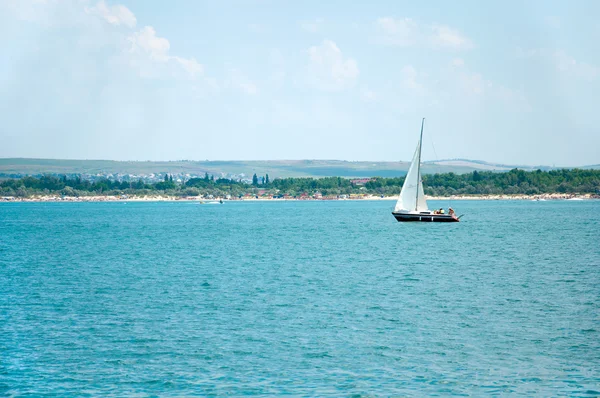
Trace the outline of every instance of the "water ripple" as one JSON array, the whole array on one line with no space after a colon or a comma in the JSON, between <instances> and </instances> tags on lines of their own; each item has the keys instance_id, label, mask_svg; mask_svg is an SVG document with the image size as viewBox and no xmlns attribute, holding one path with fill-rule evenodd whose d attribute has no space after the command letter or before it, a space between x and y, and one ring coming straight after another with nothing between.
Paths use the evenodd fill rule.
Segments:
<instances>
[{"instance_id":1,"label":"water ripple","mask_svg":"<svg viewBox=\"0 0 600 398\"><path fill-rule=\"evenodd\" d=\"M600 202L462 202L454 205L467 215L459 225L399 224L391 216L387 202L226 203L222 206L190 206L184 203L108 203L0 204L0 395L169 396L244 395L372 396L485 395L600 396L600 248L597 243Z\"/></svg>"}]
</instances>

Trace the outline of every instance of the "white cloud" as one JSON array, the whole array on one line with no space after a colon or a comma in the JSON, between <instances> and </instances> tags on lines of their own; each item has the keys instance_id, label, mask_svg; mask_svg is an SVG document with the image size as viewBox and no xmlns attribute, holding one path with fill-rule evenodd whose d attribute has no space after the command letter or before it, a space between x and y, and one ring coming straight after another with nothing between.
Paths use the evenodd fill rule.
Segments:
<instances>
[{"instance_id":1,"label":"white cloud","mask_svg":"<svg viewBox=\"0 0 600 398\"><path fill-rule=\"evenodd\" d=\"M425 25L413 20L409 18L403 18L397 19L390 17L383 17L376 20L376 23L379 39L383 44L394 46L407 47L418 46L432 48L436 48L456 50L464 50L472 48L472 41L455 29L446 25Z\"/></svg>"},{"instance_id":2,"label":"white cloud","mask_svg":"<svg viewBox=\"0 0 600 398\"><path fill-rule=\"evenodd\" d=\"M138 69L143 77L151 77L157 74L155 66L168 66L169 63L174 63L189 74L190 77L195 77L203 72L203 66L197 62L194 58L185 58L178 56L172 56L169 54L170 44L166 38L158 37L153 27L149 26L145 26L139 31L134 33L127 38L129 45L126 53L129 57L130 65Z\"/></svg>"},{"instance_id":3,"label":"white cloud","mask_svg":"<svg viewBox=\"0 0 600 398\"><path fill-rule=\"evenodd\" d=\"M126 7L122 5L107 6L104 0L100 0L94 7L85 8L86 13L100 16L109 23L116 26L124 25L130 28L134 28L136 26L137 20L134 14Z\"/></svg>"},{"instance_id":4,"label":"white cloud","mask_svg":"<svg viewBox=\"0 0 600 398\"><path fill-rule=\"evenodd\" d=\"M406 65L408 66L403 67L401 71L402 86L416 93L420 94L424 94L425 90L423 84L419 83L417 79L418 74L415 68L411 65Z\"/></svg>"},{"instance_id":5,"label":"white cloud","mask_svg":"<svg viewBox=\"0 0 600 398\"><path fill-rule=\"evenodd\" d=\"M451 65L455 67L463 67L464 65L464 60L461 58L455 58L454 60L453 58Z\"/></svg>"},{"instance_id":6,"label":"white cloud","mask_svg":"<svg viewBox=\"0 0 600 398\"><path fill-rule=\"evenodd\" d=\"M318 18L310 21L303 21L300 23L300 27L304 30L310 33L316 33L321 30L324 21L322 18Z\"/></svg>"},{"instance_id":7,"label":"white cloud","mask_svg":"<svg viewBox=\"0 0 600 398\"><path fill-rule=\"evenodd\" d=\"M171 57L171 59L174 60L181 65L181 66L190 76L194 77L203 73L203 66L200 64L193 58L188 59L176 56Z\"/></svg>"},{"instance_id":8,"label":"white cloud","mask_svg":"<svg viewBox=\"0 0 600 398\"><path fill-rule=\"evenodd\" d=\"M366 102L373 102L377 100L377 94L373 91L368 88L369 87L364 87L361 91L361 98Z\"/></svg>"},{"instance_id":9,"label":"white cloud","mask_svg":"<svg viewBox=\"0 0 600 398\"><path fill-rule=\"evenodd\" d=\"M500 101L511 106L513 108L522 111L531 111L531 106L523 91L512 89L487 79L480 72L473 72L469 70L462 59L458 68L456 64L457 58L451 64L449 80L453 81L457 86L453 91L457 99L463 96L472 98L478 101L487 100Z\"/></svg>"},{"instance_id":10,"label":"white cloud","mask_svg":"<svg viewBox=\"0 0 600 398\"><path fill-rule=\"evenodd\" d=\"M479 73L474 73L462 72L458 74L458 80L460 83L463 90L466 94L477 95L483 95L487 89L492 88L492 83L488 81L484 80L483 76Z\"/></svg>"},{"instance_id":11,"label":"white cloud","mask_svg":"<svg viewBox=\"0 0 600 398\"><path fill-rule=\"evenodd\" d=\"M18 20L25 20L31 23L26 28L36 26L49 34L46 38L41 35L37 45L38 49L32 50L31 57L37 58L44 47L52 47L53 35L62 28L68 28L70 34L66 36L68 52L53 53L51 58L44 60L50 65L61 65L57 68L69 68L68 76L64 80L65 89L59 88L55 90L66 93L63 97L81 98L90 93L86 89L97 81L100 74L105 73L105 81L114 82L131 79L130 73L131 69L142 78L163 79L180 88L182 95L193 93L197 98L220 92L220 87L216 80L204 75L204 66L193 57L185 57L171 53L169 39L159 36L153 27L147 26L137 30L129 30L137 24L136 16L126 7L107 0L39 0L0 0L0 16L5 16ZM246 86L247 91L257 91L252 86ZM45 40L49 40L51 44L44 46ZM191 78L193 82L184 81Z\"/></svg>"},{"instance_id":12,"label":"white cloud","mask_svg":"<svg viewBox=\"0 0 600 398\"><path fill-rule=\"evenodd\" d=\"M251 80L238 69L232 68L229 72L229 77L225 83L229 87L239 90L244 93L248 95L255 95L259 93L259 89L256 83Z\"/></svg>"},{"instance_id":13,"label":"white cloud","mask_svg":"<svg viewBox=\"0 0 600 398\"><path fill-rule=\"evenodd\" d=\"M578 61L563 50L553 52L552 56L558 70L562 72L569 73L588 80L594 80L600 76L600 67L595 66L587 63Z\"/></svg>"},{"instance_id":14,"label":"white cloud","mask_svg":"<svg viewBox=\"0 0 600 398\"><path fill-rule=\"evenodd\" d=\"M517 56L524 58L535 58L546 59L553 63L555 67L558 71L567 75L580 78L591 81L600 77L600 67L584 62L577 60L563 50L536 49L524 50L518 47L517 52Z\"/></svg>"},{"instance_id":15,"label":"white cloud","mask_svg":"<svg viewBox=\"0 0 600 398\"><path fill-rule=\"evenodd\" d=\"M466 109L485 105L496 106L502 105L519 112L527 112L532 110L527 98L522 91L509 88L488 79L480 72L471 70L462 58L455 58L439 69L422 70L412 65L402 67L394 83L386 84L389 88L381 95L386 99L381 102L395 103L401 111L426 111L439 108Z\"/></svg>"},{"instance_id":16,"label":"white cloud","mask_svg":"<svg viewBox=\"0 0 600 398\"><path fill-rule=\"evenodd\" d=\"M309 63L308 67L309 77L309 81L316 87L323 90L332 91L342 90L342 89L353 86L359 74L357 63L353 58L344 58L341 51L333 41L329 40L324 40L320 46L313 46L308 49Z\"/></svg>"},{"instance_id":17,"label":"white cloud","mask_svg":"<svg viewBox=\"0 0 600 398\"><path fill-rule=\"evenodd\" d=\"M25 21L42 23L46 24L50 21L51 17L48 15L46 6L48 2L47 0L5 0L0 2L0 11L9 15L10 15L18 20Z\"/></svg>"},{"instance_id":18,"label":"white cloud","mask_svg":"<svg viewBox=\"0 0 600 398\"><path fill-rule=\"evenodd\" d=\"M168 61L169 57L168 53L170 48L170 42L165 38L157 37L154 28L150 26L145 26L139 31L132 34L128 39L131 46L130 48L130 52L140 54L146 54L152 59L160 62L164 62Z\"/></svg>"},{"instance_id":19,"label":"white cloud","mask_svg":"<svg viewBox=\"0 0 600 398\"><path fill-rule=\"evenodd\" d=\"M251 82L244 82L239 84L240 87L246 94L250 95L254 95L258 93L258 90L257 85Z\"/></svg>"},{"instance_id":20,"label":"white cloud","mask_svg":"<svg viewBox=\"0 0 600 398\"><path fill-rule=\"evenodd\" d=\"M468 49L472 48L472 44L470 40L455 29L445 25L434 25L430 27L433 34L430 39L432 43L435 47L439 47L460 50Z\"/></svg>"},{"instance_id":21,"label":"white cloud","mask_svg":"<svg viewBox=\"0 0 600 398\"><path fill-rule=\"evenodd\" d=\"M382 35L382 39L385 44L406 47L415 45L420 35L419 31L419 27L416 22L409 18L397 19L389 17L385 17L377 19L377 26Z\"/></svg>"},{"instance_id":22,"label":"white cloud","mask_svg":"<svg viewBox=\"0 0 600 398\"><path fill-rule=\"evenodd\" d=\"M112 61L116 59L139 71L141 77L176 76L188 76L194 78L203 73L203 66L192 57L188 58L170 54L170 44L168 39L157 36L155 29L151 26L146 26L137 31L131 32L125 32L119 27L133 28L137 25L137 20L133 12L121 4L108 5L105 0L99 0L93 6L85 7L91 2L83 0L10 0L8 4L12 14L19 18L23 18L47 27L67 26L77 30L78 44L88 48L99 48L112 49L115 53L109 56ZM107 22L112 28L107 29L98 29L98 21Z\"/></svg>"}]
</instances>

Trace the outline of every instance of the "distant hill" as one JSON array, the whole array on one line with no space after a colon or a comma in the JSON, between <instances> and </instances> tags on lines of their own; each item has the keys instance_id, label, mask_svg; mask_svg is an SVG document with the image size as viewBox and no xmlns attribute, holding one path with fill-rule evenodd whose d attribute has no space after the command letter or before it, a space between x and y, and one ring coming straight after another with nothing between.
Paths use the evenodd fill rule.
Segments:
<instances>
[{"instance_id":1,"label":"distant hill","mask_svg":"<svg viewBox=\"0 0 600 398\"><path fill-rule=\"evenodd\" d=\"M541 170L546 171L558 168L554 167L539 165L535 166L523 165L510 165L494 163L479 160L459 159L448 159L446 160L442 160L431 162L439 165L467 167L478 170L497 171L508 171L516 168L528 171L533 170Z\"/></svg>"},{"instance_id":2,"label":"distant hill","mask_svg":"<svg viewBox=\"0 0 600 398\"><path fill-rule=\"evenodd\" d=\"M575 167L562 167L539 165L529 166L531 165L510 165L494 163L479 160L457 159L449 159L447 160L443 160L432 162L439 165L468 167L479 170L499 171L506 171L517 168L527 171L538 170L546 171L560 169L572 169L576 168L583 169L600 169L600 164Z\"/></svg>"},{"instance_id":3,"label":"distant hill","mask_svg":"<svg viewBox=\"0 0 600 398\"><path fill-rule=\"evenodd\" d=\"M123 174L142 175L170 173L179 174L201 175L208 173L215 176L244 174L250 176L255 173L259 175L269 174L270 178L285 177L324 177L329 176L352 177L394 177L406 175L410 162L385 162L322 160L276 160L254 161L129 161L94 160L33 159L29 158L0 158L0 175L21 175L60 174ZM482 161L462 159L450 159L432 162L424 162L422 172L426 174L452 172L459 174L467 173L477 170L505 171L515 168L530 170L540 169L548 170L553 168L545 166L515 166L489 163ZM582 168L600 169L600 165L591 165Z\"/></svg>"}]
</instances>

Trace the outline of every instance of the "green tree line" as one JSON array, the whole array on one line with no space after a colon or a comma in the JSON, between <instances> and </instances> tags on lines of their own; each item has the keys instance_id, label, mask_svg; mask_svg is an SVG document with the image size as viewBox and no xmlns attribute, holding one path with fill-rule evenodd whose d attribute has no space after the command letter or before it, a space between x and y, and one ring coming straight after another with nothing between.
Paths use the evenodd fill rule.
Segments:
<instances>
[{"instance_id":1,"label":"green tree line","mask_svg":"<svg viewBox=\"0 0 600 398\"><path fill-rule=\"evenodd\" d=\"M254 175L251 184L224 178L217 179L207 174L202 178L192 178L183 183L174 182L172 176L166 174L163 180L153 183L141 181L118 181L106 179L91 181L77 177L45 175L40 177L25 177L17 179L7 179L0 182L0 195L23 197L44 194L55 194L69 196L104 195L115 195L122 194L139 195L162 194L180 196L212 195L217 196L231 195L235 197L247 194L257 195L261 194L297 196L319 192L326 196L331 195L366 193L380 195L391 195L399 193L405 178L382 178L374 177L363 185L353 183L351 179L338 177L314 178L279 178L271 180L268 175L261 177ZM465 174L443 173L422 176L426 194L440 196L458 195L503 194L584 193L600 194L600 170L565 169L548 171L539 170L530 172L514 169L504 173L477 171Z\"/></svg>"}]
</instances>

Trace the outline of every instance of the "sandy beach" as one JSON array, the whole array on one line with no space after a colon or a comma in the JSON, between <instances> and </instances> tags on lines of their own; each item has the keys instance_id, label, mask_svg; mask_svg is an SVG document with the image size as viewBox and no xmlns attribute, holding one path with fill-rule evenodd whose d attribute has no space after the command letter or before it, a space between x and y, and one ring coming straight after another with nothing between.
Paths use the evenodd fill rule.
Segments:
<instances>
[{"instance_id":1,"label":"sandy beach","mask_svg":"<svg viewBox=\"0 0 600 398\"><path fill-rule=\"evenodd\" d=\"M43 195L24 198L10 197L1 197L0 201L7 202L162 202L166 201L189 202L207 202L219 200L220 198L183 197L156 195L140 196L128 196L106 195L84 196L75 197L67 196L63 197L50 195ZM426 200L534 200L532 201L579 199L596 199L600 198L598 195L587 194L583 195L563 194L554 193L552 194L528 195L460 195L444 197L436 196L426 196ZM372 195L355 195L345 198L330 197L316 198L305 197L301 198L245 197L241 199L228 199L222 198L225 201L301 201L308 200L312 201L335 200L343 201L354 200L361 200L378 201L383 200L392 201L397 200L398 196L384 196L384 197Z\"/></svg>"}]
</instances>

